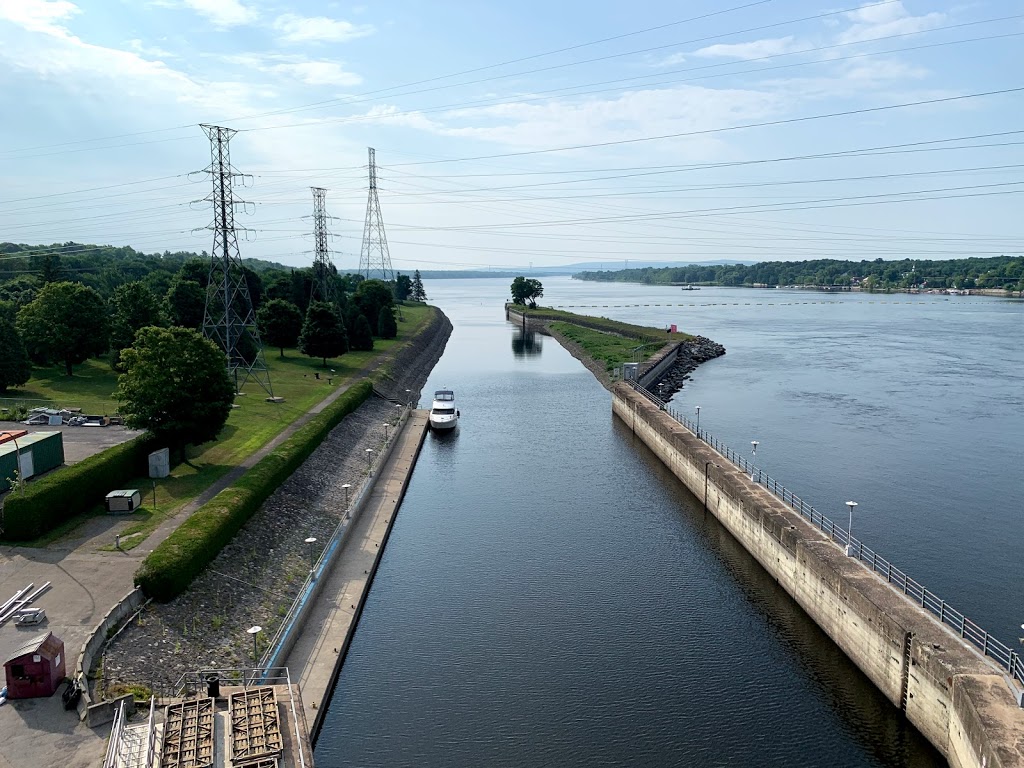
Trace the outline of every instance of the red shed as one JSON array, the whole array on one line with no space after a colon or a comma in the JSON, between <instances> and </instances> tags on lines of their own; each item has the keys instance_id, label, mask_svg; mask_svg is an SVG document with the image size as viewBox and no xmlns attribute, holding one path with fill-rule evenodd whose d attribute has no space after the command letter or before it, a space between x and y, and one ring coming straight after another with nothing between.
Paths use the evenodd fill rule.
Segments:
<instances>
[{"instance_id":1,"label":"red shed","mask_svg":"<svg viewBox=\"0 0 1024 768\"><path fill-rule=\"evenodd\" d=\"M17 650L4 664L9 699L44 697L52 695L64 679L66 672L65 650L63 642L51 632L33 639Z\"/></svg>"}]
</instances>

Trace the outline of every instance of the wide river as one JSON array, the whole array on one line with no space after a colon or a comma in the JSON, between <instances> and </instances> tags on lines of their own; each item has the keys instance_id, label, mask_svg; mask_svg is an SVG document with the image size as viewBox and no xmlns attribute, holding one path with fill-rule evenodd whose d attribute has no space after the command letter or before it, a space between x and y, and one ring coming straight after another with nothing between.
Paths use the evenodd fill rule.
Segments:
<instances>
[{"instance_id":1,"label":"wide river","mask_svg":"<svg viewBox=\"0 0 1024 768\"><path fill-rule=\"evenodd\" d=\"M454 387L463 417L456 435L427 438L339 680L315 754L319 766L556 766L569 765L932 766L944 761L673 477L611 415L609 394L550 337L526 337L504 321L502 307L510 279L427 281L427 292L455 324L448 346L424 391ZM1024 304L981 297L882 296L732 289L694 290L544 278L544 304L660 327L672 323L725 344L728 354L700 368L674 402L685 411L701 405L701 426L739 450L758 439L757 464L824 512L847 525L846 499L858 501L853 533L1005 642L1015 642L1024 613L1020 548L1024 532Z\"/></svg>"}]
</instances>

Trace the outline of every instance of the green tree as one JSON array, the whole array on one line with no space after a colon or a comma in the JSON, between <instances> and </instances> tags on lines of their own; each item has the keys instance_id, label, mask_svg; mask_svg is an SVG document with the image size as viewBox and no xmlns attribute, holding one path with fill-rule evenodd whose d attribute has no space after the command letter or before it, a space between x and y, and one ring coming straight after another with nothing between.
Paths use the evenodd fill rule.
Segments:
<instances>
[{"instance_id":1,"label":"green tree","mask_svg":"<svg viewBox=\"0 0 1024 768\"><path fill-rule=\"evenodd\" d=\"M41 364L63 362L67 376L73 375L73 365L81 363L91 356L106 352L108 339L108 322L105 302L97 291L81 284L69 282L56 282L44 286L33 301L18 312L17 324L31 359Z\"/></svg>"},{"instance_id":2,"label":"green tree","mask_svg":"<svg viewBox=\"0 0 1024 768\"><path fill-rule=\"evenodd\" d=\"M167 314L172 325L199 330L203 324L205 308L205 290L197 281L176 277L172 281L165 300Z\"/></svg>"},{"instance_id":3,"label":"green tree","mask_svg":"<svg viewBox=\"0 0 1024 768\"><path fill-rule=\"evenodd\" d=\"M393 308L389 306L381 307L378 319L378 334L381 339L392 339L396 337L398 331Z\"/></svg>"},{"instance_id":4,"label":"green tree","mask_svg":"<svg viewBox=\"0 0 1024 768\"><path fill-rule=\"evenodd\" d=\"M413 300L422 302L426 301L427 297L418 268L414 273L412 281L412 288L411 297Z\"/></svg>"},{"instance_id":5,"label":"green tree","mask_svg":"<svg viewBox=\"0 0 1024 768\"><path fill-rule=\"evenodd\" d=\"M325 368L327 359L343 355L348 349L348 341L344 325L335 308L330 303L316 301L309 304L298 342L300 351L310 357L321 357Z\"/></svg>"},{"instance_id":6,"label":"green tree","mask_svg":"<svg viewBox=\"0 0 1024 768\"><path fill-rule=\"evenodd\" d=\"M278 347L280 351L280 357L284 358L284 347L292 347L296 345L303 328L303 317L298 307L288 301L281 299L271 299L262 305L257 313L257 322L262 340L265 344Z\"/></svg>"},{"instance_id":7,"label":"green tree","mask_svg":"<svg viewBox=\"0 0 1024 768\"><path fill-rule=\"evenodd\" d=\"M373 338L369 323L363 314L359 313L355 317L350 337L350 341L351 349L358 351L369 351L373 349Z\"/></svg>"},{"instance_id":8,"label":"green tree","mask_svg":"<svg viewBox=\"0 0 1024 768\"><path fill-rule=\"evenodd\" d=\"M34 300L40 284L34 277L23 275L0 283L0 301L10 301L19 309Z\"/></svg>"},{"instance_id":9,"label":"green tree","mask_svg":"<svg viewBox=\"0 0 1024 768\"><path fill-rule=\"evenodd\" d=\"M514 304L521 305L527 304L531 307L536 307L536 299L543 296L543 288L540 281L532 278L526 278L523 276L517 276L513 281L511 285L511 293Z\"/></svg>"},{"instance_id":10,"label":"green tree","mask_svg":"<svg viewBox=\"0 0 1024 768\"><path fill-rule=\"evenodd\" d=\"M165 328L148 327L139 331L133 345L122 352L122 359L125 373L120 376L116 396L122 404L120 409L129 428L149 430L178 454L189 444L201 444L215 439L226 423L234 396L234 388L227 371L224 354L211 342L205 339L196 331L179 327Z\"/></svg>"},{"instance_id":11,"label":"green tree","mask_svg":"<svg viewBox=\"0 0 1024 768\"><path fill-rule=\"evenodd\" d=\"M30 257L30 266L33 271L37 272L42 283L46 284L60 281L62 274L62 264L60 255L55 253L43 253L45 254L34 255Z\"/></svg>"},{"instance_id":12,"label":"green tree","mask_svg":"<svg viewBox=\"0 0 1024 768\"><path fill-rule=\"evenodd\" d=\"M394 292L395 299L398 301L404 301L410 298L413 286L411 278L406 275L398 274L395 281Z\"/></svg>"},{"instance_id":13,"label":"green tree","mask_svg":"<svg viewBox=\"0 0 1024 768\"><path fill-rule=\"evenodd\" d=\"M379 318L381 308L386 307L390 308L394 302L393 292L390 285L383 281L375 279L369 279L361 282L352 297L353 301L370 324L371 334L379 336L379 330L375 327Z\"/></svg>"},{"instance_id":14,"label":"green tree","mask_svg":"<svg viewBox=\"0 0 1024 768\"><path fill-rule=\"evenodd\" d=\"M143 282L135 281L120 285L115 290L111 302L112 313L110 327L111 364L115 371L119 367L121 350L132 345L137 331L143 327L164 325L164 317L157 297Z\"/></svg>"},{"instance_id":15,"label":"green tree","mask_svg":"<svg viewBox=\"0 0 1024 768\"><path fill-rule=\"evenodd\" d=\"M6 392L8 388L21 386L27 382L31 376L31 364L24 344L13 319L13 304L2 303L6 306L0 306L0 393Z\"/></svg>"}]
</instances>

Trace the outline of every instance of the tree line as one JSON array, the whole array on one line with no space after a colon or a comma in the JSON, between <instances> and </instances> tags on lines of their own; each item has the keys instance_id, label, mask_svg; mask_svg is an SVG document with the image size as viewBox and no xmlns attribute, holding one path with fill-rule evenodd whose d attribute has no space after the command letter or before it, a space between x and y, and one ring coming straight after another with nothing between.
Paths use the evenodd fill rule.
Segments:
<instances>
[{"instance_id":1,"label":"tree line","mask_svg":"<svg viewBox=\"0 0 1024 768\"><path fill-rule=\"evenodd\" d=\"M33 365L62 365L67 375L88 358L107 354L113 370L124 373L123 351L131 347L142 328L182 328L202 333L211 263L206 253L143 254L132 249L69 243L51 246L29 246L0 242L0 350L0 392L28 383ZM263 344L280 349L296 346L306 355L323 359L335 358L350 350L372 350L375 338L390 339L398 335L394 312L396 302L427 300L420 274L398 275L394 281L364 280L360 275L339 273L333 267L325 277L327 297L313 287L322 285L312 268L293 269L269 262L247 259L234 277L243 281L250 298ZM254 355L257 350L247 349L242 354Z\"/></svg>"},{"instance_id":2,"label":"tree line","mask_svg":"<svg viewBox=\"0 0 1024 768\"><path fill-rule=\"evenodd\" d=\"M831 259L784 262L766 262L750 265L693 265L678 267L628 269L613 271L585 271L573 276L579 279L596 281L734 286L843 286L858 285L869 290L906 289L968 289L985 288L1018 291L1024 290L1024 256L1005 256L941 260L906 259L892 261L877 260L855 262Z\"/></svg>"}]
</instances>

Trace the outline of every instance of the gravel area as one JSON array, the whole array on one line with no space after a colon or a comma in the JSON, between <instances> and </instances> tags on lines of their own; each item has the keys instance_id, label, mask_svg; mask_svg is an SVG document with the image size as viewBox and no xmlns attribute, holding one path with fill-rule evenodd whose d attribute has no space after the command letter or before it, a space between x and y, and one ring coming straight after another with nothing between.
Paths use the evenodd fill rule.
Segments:
<instances>
[{"instance_id":1,"label":"gravel area","mask_svg":"<svg viewBox=\"0 0 1024 768\"><path fill-rule=\"evenodd\" d=\"M379 396L370 397L359 409L345 418L292 476L276 491L185 594L166 604L151 604L106 647L102 675L105 690L114 694L120 686L141 685L159 693L175 683L183 673L200 669L251 666L254 646L246 630L256 624L264 629L258 637L265 644L276 630L310 570L310 551L303 539L316 536L315 557L343 518L346 496L342 484L351 483L350 498L355 499L367 478L366 447L379 453L385 441L385 423L396 425L401 411L394 401L415 402L452 329L448 319L440 315L378 378Z\"/></svg>"}]
</instances>

